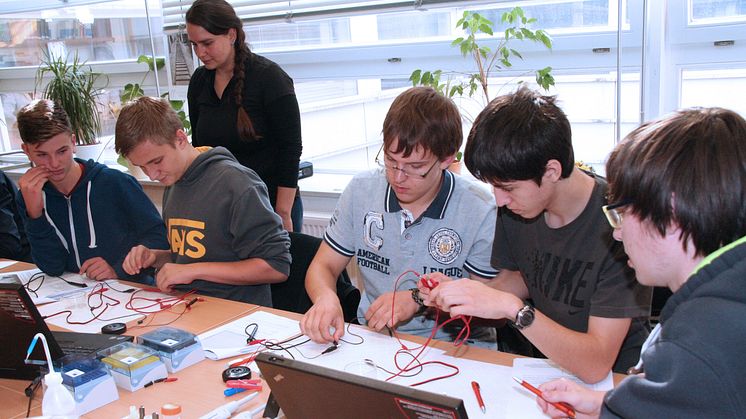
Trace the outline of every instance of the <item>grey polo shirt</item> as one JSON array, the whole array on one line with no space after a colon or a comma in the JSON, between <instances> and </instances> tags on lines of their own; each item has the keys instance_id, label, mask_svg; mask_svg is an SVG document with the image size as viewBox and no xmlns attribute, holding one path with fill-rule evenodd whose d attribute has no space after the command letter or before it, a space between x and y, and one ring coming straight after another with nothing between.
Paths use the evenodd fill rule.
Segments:
<instances>
[{"instance_id":1,"label":"grey polo shirt","mask_svg":"<svg viewBox=\"0 0 746 419\"><path fill-rule=\"evenodd\" d=\"M439 193L426 211L414 221L409 211L402 209L381 168L355 176L341 196L325 234L325 241L337 252L348 257L355 256L364 281L365 287L358 312L361 321L372 302L382 294L393 291L397 278L410 269L420 274L438 271L452 278L459 278L477 275L486 278L493 278L498 272L490 263L496 216L495 200L485 188L445 170ZM427 337L431 333L434 321L421 315L398 327L401 331ZM397 290L404 290L415 287L416 275L410 273L402 276ZM435 336L439 339L451 340L459 330L461 322L453 322L454 327L445 332L441 331ZM494 342L494 337L486 337L483 331L472 329L472 336L478 340L482 337Z\"/></svg>"}]
</instances>

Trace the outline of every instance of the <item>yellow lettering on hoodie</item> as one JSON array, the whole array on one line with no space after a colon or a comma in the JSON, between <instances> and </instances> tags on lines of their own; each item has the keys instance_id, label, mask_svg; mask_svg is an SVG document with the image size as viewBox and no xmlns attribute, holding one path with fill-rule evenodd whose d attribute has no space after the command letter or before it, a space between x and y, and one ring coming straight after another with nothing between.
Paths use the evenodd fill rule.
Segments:
<instances>
[{"instance_id":1,"label":"yellow lettering on hoodie","mask_svg":"<svg viewBox=\"0 0 746 419\"><path fill-rule=\"evenodd\" d=\"M173 218L168 220L168 230L172 253L176 253L179 255L185 255L194 259L198 259L204 256L206 252L205 246L200 241L205 237L203 232L205 228L205 223L200 221Z\"/></svg>"},{"instance_id":2,"label":"yellow lettering on hoodie","mask_svg":"<svg viewBox=\"0 0 746 419\"><path fill-rule=\"evenodd\" d=\"M204 245L199 241L204 238L204 234L199 231L194 230L186 233L186 243L191 247L185 251L186 255L192 258L196 259L200 258L204 256L206 252Z\"/></svg>"}]
</instances>

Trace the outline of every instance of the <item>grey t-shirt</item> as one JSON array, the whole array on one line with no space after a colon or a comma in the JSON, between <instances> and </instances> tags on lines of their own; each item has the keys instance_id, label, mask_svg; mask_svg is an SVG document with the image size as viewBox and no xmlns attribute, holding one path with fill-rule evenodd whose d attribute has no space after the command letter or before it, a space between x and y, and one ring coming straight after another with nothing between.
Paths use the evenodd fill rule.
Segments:
<instances>
[{"instance_id":1,"label":"grey t-shirt","mask_svg":"<svg viewBox=\"0 0 746 419\"><path fill-rule=\"evenodd\" d=\"M356 175L341 196L325 234L325 241L337 252L348 257L355 256L364 280L364 291L358 312L361 320L373 301L383 294L394 291L396 279L410 269L420 274L438 271L452 278L467 277L472 274L487 278L493 278L498 272L490 265L491 241L494 233L495 201L488 192L474 183L446 171L439 193L423 215L416 220L408 220L407 211L402 209L382 170L377 169ZM435 321L421 315L398 327L401 331L426 337L430 335ZM473 327L472 337L491 341L494 348L494 333L482 328ZM404 290L416 286L416 274L403 275L397 290ZM452 340L459 328L449 328L447 333L440 332L435 338Z\"/></svg>"},{"instance_id":2,"label":"grey t-shirt","mask_svg":"<svg viewBox=\"0 0 746 419\"><path fill-rule=\"evenodd\" d=\"M652 289L637 283L633 270L626 265L627 259L620 242L613 240L611 228L601 209L605 202L607 187L606 180L595 176L596 184L586 207L578 217L567 225L556 229L548 227L543 215L531 220L525 220L502 207L498 213L492 260L493 265L501 269L520 271L525 279L530 297L538 310L563 326L578 332L587 332L589 316L608 318L647 318L650 313ZM636 353L623 363L633 365L639 355L640 347L646 336L644 321L633 321L620 353ZM614 369L619 370L627 368L619 366Z\"/></svg>"}]
</instances>

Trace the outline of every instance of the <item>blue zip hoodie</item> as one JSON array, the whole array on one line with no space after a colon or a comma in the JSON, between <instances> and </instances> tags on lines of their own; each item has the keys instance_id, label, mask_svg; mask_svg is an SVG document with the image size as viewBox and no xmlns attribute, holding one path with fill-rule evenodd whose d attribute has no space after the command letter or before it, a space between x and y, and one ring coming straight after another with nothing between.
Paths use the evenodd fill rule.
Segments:
<instances>
[{"instance_id":1,"label":"blue zip hoodie","mask_svg":"<svg viewBox=\"0 0 746 419\"><path fill-rule=\"evenodd\" d=\"M50 275L60 275L64 272L79 272L81 264L92 257L101 257L110 264L120 279L151 282L139 276L131 276L122 271L122 262L132 247L141 244L149 248L168 249L165 226L154 205L144 193L142 188L133 177L90 160L86 161L75 159L75 163L83 163L84 171L81 178L69 196L62 195L49 181L43 186L44 214L35 220L28 217L22 194L18 192L18 204L26 229L34 262L41 270Z\"/></svg>"}]
</instances>

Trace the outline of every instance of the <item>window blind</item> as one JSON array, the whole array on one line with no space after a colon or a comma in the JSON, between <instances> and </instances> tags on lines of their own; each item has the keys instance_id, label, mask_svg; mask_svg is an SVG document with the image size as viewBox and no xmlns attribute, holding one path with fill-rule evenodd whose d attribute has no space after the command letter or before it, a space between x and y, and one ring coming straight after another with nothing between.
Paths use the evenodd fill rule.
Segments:
<instances>
[{"instance_id":1,"label":"window blind","mask_svg":"<svg viewBox=\"0 0 746 419\"><path fill-rule=\"evenodd\" d=\"M419 9L425 9L430 6L443 6L464 3L466 1L440 0L377 0L367 1L333 0L293 0L287 1L245 0L228 0L244 23L255 22L261 22L265 23L327 17L387 11L395 11ZM164 0L162 4L164 21L164 31L171 32L184 27L185 23L184 15L192 4L193 0Z\"/></svg>"},{"instance_id":2,"label":"window blind","mask_svg":"<svg viewBox=\"0 0 746 419\"><path fill-rule=\"evenodd\" d=\"M45 10L87 5L106 2L108 0L36 0L32 1L10 0L0 0L0 15L9 14L29 12L35 12Z\"/></svg>"}]
</instances>

